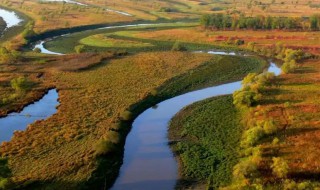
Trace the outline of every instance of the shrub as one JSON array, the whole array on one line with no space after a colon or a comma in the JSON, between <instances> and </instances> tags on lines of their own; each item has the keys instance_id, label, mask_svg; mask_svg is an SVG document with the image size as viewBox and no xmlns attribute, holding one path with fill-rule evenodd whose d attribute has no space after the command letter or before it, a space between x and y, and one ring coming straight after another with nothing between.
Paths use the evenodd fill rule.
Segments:
<instances>
[{"instance_id":1,"label":"shrub","mask_svg":"<svg viewBox=\"0 0 320 190\"><path fill-rule=\"evenodd\" d=\"M110 127L110 130L117 131L118 131L122 128L122 124L120 121L114 124Z\"/></svg>"},{"instance_id":2,"label":"shrub","mask_svg":"<svg viewBox=\"0 0 320 190\"><path fill-rule=\"evenodd\" d=\"M111 142L107 140L102 140L104 139L100 140L99 140L95 147L95 152L97 156L106 155L107 155L115 151L116 149L115 145Z\"/></svg>"},{"instance_id":3,"label":"shrub","mask_svg":"<svg viewBox=\"0 0 320 190\"><path fill-rule=\"evenodd\" d=\"M256 82L260 84L267 85L269 85L271 80L273 80L275 78L275 74L272 72L264 72L260 74L256 77Z\"/></svg>"},{"instance_id":4,"label":"shrub","mask_svg":"<svg viewBox=\"0 0 320 190\"><path fill-rule=\"evenodd\" d=\"M41 49L39 48L35 48L33 51L37 53L41 53Z\"/></svg>"},{"instance_id":5,"label":"shrub","mask_svg":"<svg viewBox=\"0 0 320 190\"><path fill-rule=\"evenodd\" d=\"M278 145L280 141L277 137L275 137L272 142L272 145Z\"/></svg>"},{"instance_id":6,"label":"shrub","mask_svg":"<svg viewBox=\"0 0 320 190\"><path fill-rule=\"evenodd\" d=\"M19 92L23 92L29 89L30 86L28 81L27 78L23 77L19 77L19 78L12 79L10 83L11 83L11 87L17 91Z\"/></svg>"},{"instance_id":7,"label":"shrub","mask_svg":"<svg viewBox=\"0 0 320 190\"><path fill-rule=\"evenodd\" d=\"M162 12L177 12L177 10L172 8L166 7L161 7L159 11Z\"/></svg>"},{"instance_id":8,"label":"shrub","mask_svg":"<svg viewBox=\"0 0 320 190\"><path fill-rule=\"evenodd\" d=\"M238 180L252 178L256 176L257 176L258 170L258 168L257 163L256 163L249 158L251 157L244 159L239 162L239 163L234 166L233 173L233 177Z\"/></svg>"},{"instance_id":9,"label":"shrub","mask_svg":"<svg viewBox=\"0 0 320 190\"><path fill-rule=\"evenodd\" d=\"M123 121L128 121L132 119L133 118L133 114L129 111L125 110L127 111L124 111L121 115L121 119L125 120Z\"/></svg>"},{"instance_id":10,"label":"shrub","mask_svg":"<svg viewBox=\"0 0 320 190\"><path fill-rule=\"evenodd\" d=\"M296 70L297 66L295 61L293 60L289 61L291 62L286 62L282 65L281 69L283 73L292 73Z\"/></svg>"},{"instance_id":11,"label":"shrub","mask_svg":"<svg viewBox=\"0 0 320 190\"><path fill-rule=\"evenodd\" d=\"M245 106L249 107L251 106L259 100L260 98L259 94L258 94L255 92L245 90L241 90L239 91L235 91L233 95L234 102L233 100L234 105L241 106Z\"/></svg>"},{"instance_id":12,"label":"shrub","mask_svg":"<svg viewBox=\"0 0 320 190\"><path fill-rule=\"evenodd\" d=\"M273 157L272 160L273 162L271 166L273 174L277 176L279 178L284 178L286 177L288 173L289 167L287 163L283 158L277 157Z\"/></svg>"},{"instance_id":13,"label":"shrub","mask_svg":"<svg viewBox=\"0 0 320 190\"><path fill-rule=\"evenodd\" d=\"M297 189L297 185L295 181L287 179L287 180L284 181L283 185L283 189L286 190L293 190Z\"/></svg>"},{"instance_id":14,"label":"shrub","mask_svg":"<svg viewBox=\"0 0 320 190\"><path fill-rule=\"evenodd\" d=\"M256 73L249 73L242 81L242 86L245 87L249 86L255 83L256 79L256 77L259 75Z\"/></svg>"},{"instance_id":15,"label":"shrub","mask_svg":"<svg viewBox=\"0 0 320 190\"><path fill-rule=\"evenodd\" d=\"M4 47L0 47L0 63L9 63L15 60L15 56L6 48Z\"/></svg>"},{"instance_id":16,"label":"shrub","mask_svg":"<svg viewBox=\"0 0 320 190\"><path fill-rule=\"evenodd\" d=\"M252 51L254 51L256 44L255 42L250 42L247 44L247 48Z\"/></svg>"},{"instance_id":17,"label":"shrub","mask_svg":"<svg viewBox=\"0 0 320 190\"><path fill-rule=\"evenodd\" d=\"M312 188L310 182L306 181L304 182L302 182L298 184L297 189L300 190L304 190L311 189Z\"/></svg>"},{"instance_id":18,"label":"shrub","mask_svg":"<svg viewBox=\"0 0 320 190\"><path fill-rule=\"evenodd\" d=\"M7 189L10 181L9 181L8 177L9 178L11 174L11 172L8 166L8 162L7 159L1 158L0 159L0 189Z\"/></svg>"},{"instance_id":19,"label":"shrub","mask_svg":"<svg viewBox=\"0 0 320 190\"><path fill-rule=\"evenodd\" d=\"M84 52L84 50L85 46L83 45L78 45L74 47L75 52L79 54L80 53Z\"/></svg>"},{"instance_id":20,"label":"shrub","mask_svg":"<svg viewBox=\"0 0 320 190\"><path fill-rule=\"evenodd\" d=\"M115 144L118 144L120 141L120 137L118 132L112 131L107 131L109 132L105 135L104 139L111 142Z\"/></svg>"},{"instance_id":21,"label":"shrub","mask_svg":"<svg viewBox=\"0 0 320 190\"><path fill-rule=\"evenodd\" d=\"M242 45L246 42L245 41L241 39L236 39L238 40L235 40L234 44L240 46L238 45Z\"/></svg>"},{"instance_id":22,"label":"shrub","mask_svg":"<svg viewBox=\"0 0 320 190\"><path fill-rule=\"evenodd\" d=\"M158 91L156 89L152 89L154 90L151 90L150 94L153 96L157 96L158 95Z\"/></svg>"},{"instance_id":23,"label":"shrub","mask_svg":"<svg viewBox=\"0 0 320 190\"><path fill-rule=\"evenodd\" d=\"M275 120L266 120L268 121L264 121L263 126L264 132L269 135L272 134L274 134L278 129L274 121Z\"/></svg>"},{"instance_id":24,"label":"shrub","mask_svg":"<svg viewBox=\"0 0 320 190\"><path fill-rule=\"evenodd\" d=\"M259 140L265 135L263 128L259 126L254 126L256 127L253 127L244 132L243 139L241 142L241 146L244 147L250 147L256 145Z\"/></svg>"},{"instance_id":25,"label":"shrub","mask_svg":"<svg viewBox=\"0 0 320 190\"><path fill-rule=\"evenodd\" d=\"M173 45L171 51L186 51L187 49L183 46L179 43L181 42L176 41Z\"/></svg>"},{"instance_id":26,"label":"shrub","mask_svg":"<svg viewBox=\"0 0 320 190\"><path fill-rule=\"evenodd\" d=\"M0 189L8 189L9 181L7 178L0 178Z\"/></svg>"},{"instance_id":27,"label":"shrub","mask_svg":"<svg viewBox=\"0 0 320 190\"><path fill-rule=\"evenodd\" d=\"M285 56L284 60L285 62L289 62L293 60L296 61L301 60L304 56L304 52L301 50L286 49L285 52Z\"/></svg>"},{"instance_id":28,"label":"shrub","mask_svg":"<svg viewBox=\"0 0 320 190\"><path fill-rule=\"evenodd\" d=\"M214 7L210 10L213 11L220 11L225 10L223 8L219 7Z\"/></svg>"}]
</instances>

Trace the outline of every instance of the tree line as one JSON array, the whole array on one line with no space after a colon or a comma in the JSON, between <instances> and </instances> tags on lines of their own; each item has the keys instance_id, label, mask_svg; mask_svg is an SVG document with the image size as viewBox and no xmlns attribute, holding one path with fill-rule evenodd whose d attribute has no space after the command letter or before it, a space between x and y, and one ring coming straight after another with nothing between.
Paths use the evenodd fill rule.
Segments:
<instances>
[{"instance_id":1,"label":"tree line","mask_svg":"<svg viewBox=\"0 0 320 190\"><path fill-rule=\"evenodd\" d=\"M248 29L255 29L253 30L262 29L269 30L273 29L288 30L320 30L320 15L313 15L309 17L275 17L267 16L258 15L260 16L247 17L243 15L229 15L220 13L218 14L210 14L212 15L207 14L202 16L200 20L200 24L206 28L216 30L221 30L221 29L225 30Z\"/></svg>"}]
</instances>

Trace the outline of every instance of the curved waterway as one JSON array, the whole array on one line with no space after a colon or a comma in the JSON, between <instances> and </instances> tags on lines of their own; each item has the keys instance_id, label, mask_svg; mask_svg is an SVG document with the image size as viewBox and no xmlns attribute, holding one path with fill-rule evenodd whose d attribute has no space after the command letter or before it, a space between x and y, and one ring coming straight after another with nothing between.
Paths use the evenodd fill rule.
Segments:
<instances>
[{"instance_id":1,"label":"curved waterway","mask_svg":"<svg viewBox=\"0 0 320 190\"><path fill-rule=\"evenodd\" d=\"M18 113L18 112L8 114L6 117L0 118L0 144L5 141L10 141L13 135L14 131L22 131L26 129L28 125L33 123L37 120L42 120L47 118L51 116L57 112L56 108L59 104L58 99L58 92L54 89L52 89L38 101L25 107L22 111Z\"/></svg>"},{"instance_id":2,"label":"curved waterway","mask_svg":"<svg viewBox=\"0 0 320 190\"><path fill-rule=\"evenodd\" d=\"M156 190L167 190L174 189L178 176L178 172L177 163L173 154L168 144L167 132L168 128L168 124L173 117L177 113L183 108L198 101L200 101L211 97L230 94L241 88L241 81L237 81L187 93L167 100L160 103L154 107L148 109L138 116L133 123L132 128L126 140L123 165L121 167L119 176L111 190L124 190L128 189L133 190L149 189ZM282 72L274 63L270 62L269 72L274 72L277 76ZM223 54L220 50L217 54Z\"/></svg>"},{"instance_id":3,"label":"curved waterway","mask_svg":"<svg viewBox=\"0 0 320 190\"><path fill-rule=\"evenodd\" d=\"M62 53L51 51L45 48L45 43L56 38L66 36L71 34L62 34L64 35L56 36L55 37L45 40L43 40L37 43L33 49L39 48L41 53L45 54L58 55L65 55ZM158 23L156 24L135 24L121 25L111 26L103 27L95 29L96 30L110 29L123 28L131 27L146 26L159 25L163 23Z\"/></svg>"},{"instance_id":4,"label":"curved waterway","mask_svg":"<svg viewBox=\"0 0 320 190\"><path fill-rule=\"evenodd\" d=\"M6 24L6 28L10 28L18 25L23 21L14 11L11 11L0 8L0 17L2 17Z\"/></svg>"},{"instance_id":5,"label":"curved waterway","mask_svg":"<svg viewBox=\"0 0 320 190\"><path fill-rule=\"evenodd\" d=\"M88 6L86 4L71 0L44 0L42 1L51 2L62 2L71 4L75 4L83 6Z\"/></svg>"},{"instance_id":6,"label":"curved waterway","mask_svg":"<svg viewBox=\"0 0 320 190\"><path fill-rule=\"evenodd\" d=\"M82 6L89 6L88 4L77 2L79 1L67 0L44 0L42 1L51 2L63 2L71 4L74 4ZM130 16L131 18L132 15L126 12L116 10L107 8L105 9L104 10L108 12L112 12L123 15L128 16Z\"/></svg>"}]
</instances>

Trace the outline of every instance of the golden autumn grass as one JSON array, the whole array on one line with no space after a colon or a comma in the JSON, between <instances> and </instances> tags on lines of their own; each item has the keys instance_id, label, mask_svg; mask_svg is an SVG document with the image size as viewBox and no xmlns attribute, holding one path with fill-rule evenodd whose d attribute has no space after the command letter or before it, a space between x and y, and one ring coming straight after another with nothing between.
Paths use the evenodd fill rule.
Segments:
<instances>
[{"instance_id":1,"label":"golden autumn grass","mask_svg":"<svg viewBox=\"0 0 320 190\"><path fill-rule=\"evenodd\" d=\"M16 133L11 141L1 146L1 154L9 158L10 168L13 173L13 180L18 183L29 182L40 183L47 182L46 185L55 188L75 188L87 180L97 167L97 161L94 157L94 147L97 141L105 135L115 124L121 114L132 105L142 100L155 88L160 86L169 79L196 67L209 60L213 56L201 54L193 54L174 52L160 52L156 53L142 53L128 57L110 60L84 72L64 72L54 69L44 75L44 83L54 85L59 91L60 106L57 114L44 121L39 121L33 124L24 132Z\"/></svg>"},{"instance_id":2,"label":"golden autumn grass","mask_svg":"<svg viewBox=\"0 0 320 190\"><path fill-rule=\"evenodd\" d=\"M268 138L262 143L263 157L263 161L260 168L264 177L264 183L279 183L278 179L273 177L268 167L271 163L271 157L281 157L288 161L289 169L288 178L300 182L305 180L310 181L319 186L320 161L318 161L319 153L319 140L320 130L319 126L320 122L320 104L319 99L320 95L319 91L320 83L319 77L320 69L319 60L309 60L303 62L295 73L278 76L276 83L264 94L262 104L248 113L248 118L256 118L260 120L267 118L272 118L278 122L280 130L276 135ZM280 138L280 143L276 145L271 143L274 137Z\"/></svg>"},{"instance_id":3,"label":"golden autumn grass","mask_svg":"<svg viewBox=\"0 0 320 190\"><path fill-rule=\"evenodd\" d=\"M208 44L223 45L231 38L234 39L240 39L244 40L246 44L250 42L255 42L259 46L263 46L267 47L275 44L278 42L282 43L289 48L298 49L302 49L309 52L316 54L320 54L320 36L319 32L315 32L307 31L303 32L291 31L265 31L263 30L259 31L247 30L225 31L211 31L209 30L205 31L199 27L193 27L191 28L187 28L171 29L151 31L146 31L126 33L120 32L119 35L130 36L130 35L139 38L154 39L172 41L179 39L179 41L190 42L195 42ZM239 47L246 47L246 45L242 45L244 46Z\"/></svg>"},{"instance_id":4,"label":"golden autumn grass","mask_svg":"<svg viewBox=\"0 0 320 190\"><path fill-rule=\"evenodd\" d=\"M197 14L202 13L225 12L240 11L248 15L266 15L264 14L279 16L307 16L318 12L319 9L313 7L312 5L320 5L320 0L301 1L303 0L296 1L286 0L277 0L273 2L270 0L266 0L254 1L240 0L235 1L231 0L218 1L202 0L203 1L195 0L186 0L164 1L153 1L143 0L138 2L134 1L114 0L106 2L98 0L86 0L83 2L89 2L93 4L104 5L129 12L132 10L140 11L141 12L144 10L152 10L150 11L145 11L152 15L152 13L158 11L162 7L168 7L176 9L182 12ZM215 8L221 8L221 10L211 11ZM164 13L163 16L168 16L168 13Z\"/></svg>"},{"instance_id":5,"label":"golden autumn grass","mask_svg":"<svg viewBox=\"0 0 320 190\"><path fill-rule=\"evenodd\" d=\"M73 54L57 57L44 56L40 57L36 56L36 54L25 54L25 56L13 64L0 64L0 72L1 70L0 79L1 84L0 91L0 100L9 99L15 94L17 96L8 101L4 104L1 104L0 117L6 115L10 112L15 111L20 111L26 105L38 99L50 88L55 86L51 83L43 81L43 77L53 72L70 71L77 71L89 68L109 59L116 57L118 53L110 52L98 53L100 54L95 53ZM30 89L23 93L16 93L14 89L11 88L10 81L19 77L26 77L30 84Z\"/></svg>"},{"instance_id":6,"label":"golden autumn grass","mask_svg":"<svg viewBox=\"0 0 320 190\"><path fill-rule=\"evenodd\" d=\"M40 2L35 0L29 1L24 1L22 5L20 0L12 0L9 4L5 4L3 1L0 5L7 7L14 10L17 10L23 13L32 18L35 22L34 30L37 34L48 30L86 25L92 24L111 23L125 21L131 21L134 19L131 17L125 16L117 13L107 12L97 8L88 6L88 7L72 4L57 2Z\"/></svg>"},{"instance_id":7,"label":"golden autumn grass","mask_svg":"<svg viewBox=\"0 0 320 190\"><path fill-rule=\"evenodd\" d=\"M131 17L112 12L107 12L100 8L88 6L84 6L72 4L57 2L42 2L35 0L22 2L17 0L9 1L1 1L0 6L13 10L17 11L27 16L29 18L23 18L29 22L34 22L33 30L35 34L39 34L47 31L65 28L69 28L81 26L85 25L104 24L109 24L121 22L131 22L137 19ZM12 49L19 49L19 47L25 44L25 40L21 32L3 43L8 47Z\"/></svg>"}]
</instances>

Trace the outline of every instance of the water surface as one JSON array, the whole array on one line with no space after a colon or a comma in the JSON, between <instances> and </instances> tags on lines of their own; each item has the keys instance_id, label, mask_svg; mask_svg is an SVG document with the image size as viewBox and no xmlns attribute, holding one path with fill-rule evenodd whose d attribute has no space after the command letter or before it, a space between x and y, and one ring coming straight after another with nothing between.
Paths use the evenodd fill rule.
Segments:
<instances>
[{"instance_id":1,"label":"water surface","mask_svg":"<svg viewBox=\"0 0 320 190\"><path fill-rule=\"evenodd\" d=\"M5 141L10 141L13 135L14 131L18 130L22 131L26 129L28 125L33 123L37 120L42 120L47 118L54 114L57 111L56 106L59 104L58 99L58 94L56 90L52 89L53 90L49 90L47 94L43 96L43 98L36 102L27 106L19 113L15 112L10 114L6 117L0 118L0 144Z\"/></svg>"},{"instance_id":2,"label":"water surface","mask_svg":"<svg viewBox=\"0 0 320 190\"><path fill-rule=\"evenodd\" d=\"M237 81L187 93L162 102L156 106L148 109L138 116L134 121L130 132L126 140L123 165L121 167L119 176L111 190L124 190L128 189L133 190L149 189L156 190L169 190L174 189L178 176L178 169L176 160L168 144L167 129L168 131L168 124L173 117L183 108L198 101L200 101L211 97L230 94L241 88L241 81ZM282 72L275 64L271 62L268 71L278 75Z\"/></svg>"},{"instance_id":3,"label":"water surface","mask_svg":"<svg viewBox=\"0 0 320 190\"><path fill-rule=\"evenodd\" d=\"M11 11L0 8L0 17L2 17L5 22L7 26L5 27L10 28L11 28L11 27L19 25L23 20L20 18L19 17L14 11Z\"/></svg>"},{"instance_id":4,"label":"water surface","mask_svg":"<svg viewBox=\"0 0 320 190\"><path fill-rule=\"evenodd\" d=\"M127 16L133 16L131 14L121 11L110 9L104 9L109 12L113 12Z\"/></svg>"},{"instance_id":5,"label":"water surface","mask_svg":"<svg viewBox=\"0 0 320 190\"><path fill-rule=\"evenodd\" d=\"M33 50L37 48L41 50L39 51L44 54L57 55L64 55L64 54L56 52L51 51L45 48L44 45L46 43L45 41L41 41L37 44L36 44Z\"/></svg>"},{"instance_id":6,"label":"water surface","mask_svg":"<svg viewBox=\"0 0 320 190\"><path fill-rule=\"evenodd\" d=\"M51 51L47 49L44 47L46 42L50 40L52 40L53 39L49 39L46 41L41 41L36 44L34 48L35 50L35 48L39 48L41 52L41 53L55 55L66 55L58 52ZM160 24L130 24L128 25L124 25L110 26L98 28L95 30L110 29L121 28L132 27L145 26L158 25ZM64 34L59 36L53 37L55 38L64 36L69 35L71 34Z\"/></svg>"},{"instance_id":7,"label":"water surface","mask_svg":"<svg viewBox=\"0 0 320 190\"><path fill-rule=\"evenodd\" d=\"M86 4L71 0L41 0L44 1L51 2L49 1L54 2L63 2L67 3L80 5L83 6L88 6Z\"/></svg>"}]
</instances>

